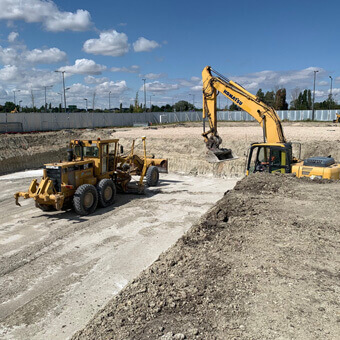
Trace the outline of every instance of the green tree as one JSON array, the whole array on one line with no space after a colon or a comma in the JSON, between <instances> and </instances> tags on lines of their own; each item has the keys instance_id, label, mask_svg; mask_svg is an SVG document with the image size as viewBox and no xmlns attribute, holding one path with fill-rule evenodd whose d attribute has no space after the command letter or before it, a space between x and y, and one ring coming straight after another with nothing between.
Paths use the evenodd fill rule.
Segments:
<instances>
[{"instance_id":1,"label":"green tree","mask_svg":"<svg viewBox=\"0 0 340 340\"><path fill-rule=\"evenodd\" d=\"M10 112L14 110L16 106L15 105L13 102L5 102L4 107L4 111L6 112Z\"/></svg>"},{"instance_id":2,"label":"green tree","mask_svg":"<svg viewBox=\"0 0 340 340\"><path fill-rule=\"evenodd\" d=\"M268 105L272 107L274 107L275 101L274 91L267 91L264 97L264 102Z\"/></svg>"},{"instance_id":3,"label":"green tree","mask_svg":"<svg viewBox=\"0 0 340 340\"><path fill-rule=\"evenodd\" d=\"M286 101L286 89L284 88L282 89L278 89L275 95L275 101L274 108L277 110L287 110L288 108L288 104Z\"/></svg>"},{"instance_id":4,"label":"green tree","mask_svg":"<svg viewBox=\"0 0 340 340\"><path fill-rule=\"evenodd\" d=\"M264 93L261 88L257 91L256 95L260 101L264 102L264 97L265 97Z\"/></svg>"},{"instance_id":5,"label":"green tree","mask_svg":"<svg viewBox=\"0 0 340 340\"><path fill-rule=\"evenodd\" d=\"M232 103L229 108L229 111L239 111L240 110L239 106L235 105L237 104Z\"/></svg>"},{"instance_id":6,"label":"green tree","mask_svg":"<svg viewBox=\"0 0 340 340\"><path fill-rule=\"evenodd\" d=\"M139 101L139 94L137 90L135 99L134 103L134 107L133 111L134 113L138 113L143 112L142 105L142 103L140 106Z\"/></svg>"},{"instance_id":7,"label":"green tree","mask_svg":"<svg viewBox=\"0 0 340 340\"><path fill-rule=\"evenodd\" d=\"M193 110L193 108L194 108L192 104L187 101L181 100L183 101L178 101L178 102L174 104L174 107L176 111L186 111Z\"/></svg>"}]
</instances>

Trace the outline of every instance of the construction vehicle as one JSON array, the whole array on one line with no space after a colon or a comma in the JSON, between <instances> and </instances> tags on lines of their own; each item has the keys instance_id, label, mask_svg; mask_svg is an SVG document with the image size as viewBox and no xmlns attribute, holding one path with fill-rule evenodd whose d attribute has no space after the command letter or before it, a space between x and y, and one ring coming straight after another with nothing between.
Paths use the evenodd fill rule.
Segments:
<instances>
[{"instance_id":1,"label":"construction vehicle","mask_svg":"<svg viewBox=\"0 0 340 340\"><path fill-rule=\"evenodd\" d=\"M286 141L280 119L275 110L263 102L257 97L247 91L240 85L230 80L208 66L202 70L203 90L203 121L208 116L210 130L205 132L205 125L203 122L203 131L202 135L208 149L207 158L209 162L219 162L234 159L231 150L220 148L222 140L218 134L217 127L217 115L216 102L217 96L220 92L254 118L261 126L263 130L263 142L251 144L247 154L246 175L255 172L268 172L293 173L298 177L305 177L329 179L340 179L340 167L331 156L325 157L312 157L304 160L300 160L301 152L301 145L299 142L299 157L293 157L293 152L292 143Z\"/></svg>"},{"instance_id":2,"label":"construction vehicle","mask_svg":"<svg viewBox=\"0 0 340 340\"><path fill-rule=\"evenodd\" d=\"M28 192L18 192L14 194L16 204L20 205L18 201L19 197L26 199L33 198L37 207L45 211L67 209L73 206L76 213L80 215L87 215L93 213L98 206L107 207L114 203L117 190L126 193L143 193L144 189L143 179L147 174L147 185L152 186L157 185L159 177L159 169L163 172L167 172L168 163L166 159L159 159L147 158L146 153L145 137L142 137L144 157L133 155L133 147L128 157L121 156L123 149L118 139L102 140L71 140L69 145L67 161L62 161L45 165L43 171L43 177L39 184L36 178L31 183ZM132 175L140 175L139 181L132 183ZM131 160L136 160L137 165Z\"/></svg>"},{"instance_id":3,"label":"construction vehicle","mask_svg":"<svg viewBox=\"0 0 340 340\"><path fill-rule=\"evenodd\" d=\"M332 121L334 122L332 123L340 123L340 113L336 113L336 119Z\"/></svg>"}]
</instances>

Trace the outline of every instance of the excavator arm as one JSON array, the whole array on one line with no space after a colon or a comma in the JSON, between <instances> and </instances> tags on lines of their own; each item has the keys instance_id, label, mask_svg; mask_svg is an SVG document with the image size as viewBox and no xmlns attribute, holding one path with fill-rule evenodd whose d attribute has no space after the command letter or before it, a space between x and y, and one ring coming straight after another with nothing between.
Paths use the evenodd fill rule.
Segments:
<instances>
[{"instance_id":1,"label":"excavator arm","mask_svg":"<svg viewBox=\"0 0 340 340\"><path fill-rule=\"evenodd\" d=\"M203 136L207 147L210 153L212 152L219 160L224 160L232 158L231 149L221 149L220 147L222 140L219 136L217 130L217 114L216 103L218 93L221 93L253 117L261 126L263 130L263 134L264 142L271 143L285 143L286 141L280 120L275 110L271 107L260 101L257 97L250 93L238 84L228 79L214 70L209 65L202 70L203 90L203 123L207 117L210 129L206 132L203 124ZM216 75L212 76L212 71Z\"/></svg>"}]
</instances>

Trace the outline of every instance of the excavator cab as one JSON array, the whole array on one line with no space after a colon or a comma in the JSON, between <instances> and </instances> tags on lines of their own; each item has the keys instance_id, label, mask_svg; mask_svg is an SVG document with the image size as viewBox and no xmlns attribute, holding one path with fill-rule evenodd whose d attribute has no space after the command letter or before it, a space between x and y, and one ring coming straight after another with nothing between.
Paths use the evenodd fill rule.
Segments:
<instances>
[{"instance_id":1,"label":"excavator cab","mask_svg":"<svg viewBox=\"0 0 340 340\"><path fill-rule=\"evenodd\" d=\"M275 143L271 144L267 143L253 143L250 148L248 152L247 163L247 168L246 175L257 172L267 172L271 173L275 172L286 173L291 173L292 153L292 148L290 143Z\"/></svg>"}]
</instances>

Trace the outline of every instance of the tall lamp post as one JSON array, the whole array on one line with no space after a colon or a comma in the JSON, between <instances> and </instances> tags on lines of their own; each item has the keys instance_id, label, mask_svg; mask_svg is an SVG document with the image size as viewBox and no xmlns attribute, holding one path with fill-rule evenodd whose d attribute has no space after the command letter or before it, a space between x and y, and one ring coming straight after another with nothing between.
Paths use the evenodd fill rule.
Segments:
<instances>
[{"instance_id":1,"label":"tall lamp post","mask_svg":"<svg viewBox=\"0 0 340 340\"><path fill-rule=\"evenodd\" d=\"M146 78L141 79L144 81L144 112L146 112L146 88L145 84Z\"/></svg>"},{"instance_id":2,"label":"tall lamp post","mask_svg":"<svg viewBox=\"0 0 340 340\"><path fill-rule=\"evenodd\" d=\"M18 92L20 92L20 90L13 90L14 96L14 103L16 107L16 97L15 93Z\"/></svg>"},{"instance_id":3,"label":"tall lamp post","mask_svg":"<svg viewBox=\"0 0 340 340\"><path fill-rule=\"evenodd\" d=\"M64 74L65 76L65 71L63 71L55 70L56 73L61 73L62 75L63 86L64 98L64 109L66 113L66 94L65 83L65 79Z\"/></svg>"},{"instance_id":4,"label":"tall lamp post","mask_svg":"<svg viewBox=\"0 0 340 340\"><path fill-rule=\"evenodd\" d=\"M19 103L19 112L21 112L20 109L22 100L20 100Z\"/></svg>"},{"instance_id":5,"label":"tall lamp post","mask_svg":"<svg viewBox=\"0 0 340 340\"><path fill-rule=\"evenodd\" d=\"M152 106L151 103L151 97L156 95L153 94L151 95L150 96L150 113L151 111Z\"/></svg>"},{"instance_id":6,"label":"tall lamp post","mask_svg":"<svg viewBox=\"0 0 340 340\"><path fill-rule=\"evenodd\" d=\"M110 113L111 106L111 102L110 97L112 92L110 90L109 92L109 111Z\"/></svg>"},{"instance_id":7,"label":"tall lamp post","mask_svg":"<svg viewBox=\"0 0 340 340\"><path fill-rule=\"evenodd\" d=\"M314 109L315 93L315 87L316 77L316 73L320 71L317 70L312 71L314 72L314 78L313 93L312 109L312 120L313 122L315 117L314 114Z\"/></svg>"},{"instance_id":8,"label":"tall lamp post","mask_svg":"<svg viewBox=\"0 0 340 340\"><path fill-rule=\"evenodd\" d=\"M48 86L44 86L45 101L45 112L47 112L47 98L46 91L47 93L47 88L51 88L54 86L52 85Z\"/></svg>"},{"instance_id":9,"label":"tall lamp post","mask_svg":"<svg viewBox=\"0 0 340 340\"><path fill-rule=\"evenodd\" d=\"M86 98L84 98L86 107L86 113L88 111L88 107L87 103L88 99Z\"/></svg>"},{"instance_id":10,"label":"tall lamp post","mask_svg":"<svg viewBox=\"0 0 340 340\"><path fill-rule=\"evenodd\" d=\"M60 112L62 112L62 93L57 92L59 93L56 94L60 95Z\"/></svg>"},{"instance_id":11,"label":"tall lamp post","mask_svg":"<svg viewBox=\"0 0 340 340\"><path fill-rule=\"evenodd\" d=\"M329 110L331 105L332 99L332 83L333 79L332 76L329 76L329 77L331 80L330 90L329 103Z\"/></svg>"},{"instance_id":12,"label":"tall lamp post","mask_svg":"<svg viewBox=\"0 0 340 340\"><path fill-rule=\"evenodd\" d=\"M192 96L193 100L193 108L195 111L195 95L193 94L189 94L189 96Z\"/></svg>"}]
</instances>

